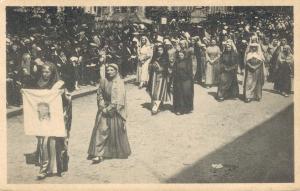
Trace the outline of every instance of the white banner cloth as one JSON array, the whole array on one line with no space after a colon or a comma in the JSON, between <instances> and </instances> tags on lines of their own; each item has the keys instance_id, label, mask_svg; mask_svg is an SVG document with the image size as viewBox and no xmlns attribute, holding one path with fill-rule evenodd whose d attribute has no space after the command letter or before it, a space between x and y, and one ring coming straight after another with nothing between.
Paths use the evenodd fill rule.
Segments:
<instances>
[{"instance_id":1,"label":"white banner cloth","mask_svg":"<svg viewBox=\"0 0 300 191\"><path fill-rule=\"evenodd\" d=\"M61 93L58 89L46 90L26 89L22 89L23 97L23 104L24 122L24 126L25 134L27 135L42 136L46 136L65 137L66 133L64 121L63 109Z\"/></svg>"}]
</instances>

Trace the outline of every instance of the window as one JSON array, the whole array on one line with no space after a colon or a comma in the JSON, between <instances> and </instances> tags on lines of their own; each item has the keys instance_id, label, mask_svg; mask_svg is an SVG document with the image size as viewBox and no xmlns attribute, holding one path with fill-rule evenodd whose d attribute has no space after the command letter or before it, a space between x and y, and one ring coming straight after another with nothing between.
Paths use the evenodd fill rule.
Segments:
<instances>
[{"instance_id":1,"label":"window","mask_svg":"<svg viewBox=\"0 0 300 191\"><path fill-rule=\"evenodd\" d=\"M138 7L130 7L130 12L133 13L137 12L138 11Z\"/></svg>"},{"instance_id":2,"label":"window","mask_svg":"<svg viewBox=\"0 0 300 191\"><path fill-rule=\"evenodd\" d=\"M121 7L121 12L123 13L127 13L127 7Z\"/></svg>"},{"instance_id":3,"label":"window","mask_svg":"<svg viewBox=\"0 0 300 191\"><path fill-rule=\"evenodd\" d=\"M121 11L120 7L113 7L113 12L116 13L120 13Z\"/></svg>"}]
</instances>

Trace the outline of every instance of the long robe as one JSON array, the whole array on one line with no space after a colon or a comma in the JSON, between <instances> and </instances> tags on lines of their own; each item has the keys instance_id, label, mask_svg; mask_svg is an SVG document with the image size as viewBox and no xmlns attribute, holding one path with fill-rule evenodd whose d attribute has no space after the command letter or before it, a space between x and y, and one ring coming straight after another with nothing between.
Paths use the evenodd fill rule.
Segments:
<instances>
[{"instance_id":1,"label":"long robe","mask_svg":"<svg viewBox=\"0 0 300 191\"><path fill-rule=\"evenodd\" d=\"M225 51L221 57L220 61L221 63L221 69L220 80L218 88L218 97L224 97L222 98L229 97L238 97L239 93L237 74L238 62L239 64L238 55L233 51L229 52Z\"/></svg>"},{"instance_id":2,"label":"long robe","mask_svg":"<svg viewBox=\"0 0 300 191\"><path fill-rule=\"evenodd\" d=\"M148 85L149 89L148 90L150 93L152 102L153 101L161 101L165 102L170 101L170 78L168 74L169 63L168 58L164 57L161 57L154 60L153 63L157 62L161 69L160 71L151 67L150 77L149 81L151 82Z\"/></svg>"},{"instance_id":3,"label":"long robe","mask_svg":"<svg viewBox=\"0 0 300 191\"><path fill-rule=\"evenodd\" d=\"M207 58L206 63L206 85L217 85L219 81L219 76L220 68L219 59L216 60L212 63L208 62L208 57L211 61L212 60L220 56L221 55L221 51L219 47L217 46L213 46L215 47L208 47L206 50Z\"/></svg>"},{"instance_id":4,"label":"long robe","mask_svg":"<svg viewBox=\"0 0 300 191\"><path fill-rule=\"evenodd\" d=\"M37 139L38 139L36 157L36 165L39 165L41 167L40 172L45 173L43 172L52 173L57 173L59 174L67 171L68 169L69 156L68 155L68 143L65 141L66 137L44 137L38 136ZM71 129L72 115L72 101L67 99L66 98L64 93L62 96L64 116L65 128L68 135L69 135ZM51 82L42 86L38 82L37 89L49 89L53 86Z\"/></svg>"},{"instance_id":5,"label":"long robe","mask_svg":"<svg viewBox=\"0 0 300 191\"><path fill-rule=\"evenodd\" d=\"M173 101L174 111L177 112L183 113L187 113L193 110L194 87L193 84L193 70L192 61L190 58L190 54L186 55L189 58L186 58L181 61L177 61L175 62L174 71L174 77L173 88L174 86Z\"/></svg>"},{"instance_id":6,"label":"long robe","mask_svg":"<svg viewBox=\"0 0 300 191\"><path fill-rule=\"evenodd\" d=\"M245 76L244 85L244 95L245 99L258 99L258 100L262 98L262 89L264 82L263 61L260 60L255 58L250 58L252 59L246 60ZM251 68L250 66L255 67L257 68L255 69Z\"/></svg>"},{"instance_id":7,"label":"long robe","mask_svg":"<svg viewBox=\"0 0 300 191\"><path fill-rule=\"evenodd\" d=\"M289 94L291 90L291 78L293 62L294 62L293 57L292 55L286 56L281 53L280 53L276 61L276 67L274 79L274 89L279 91L282 92Z\"/></svg>"},{"instance_id":8,"label":"long robe","mask_svg":"<svg viewBox=\"0 0 300 191\"><path fill-rule=\"evenodd\" d=\"M139 61L137 65L137 82L148 82L149 78L149 73L148 69L149 67L149 63L150 63L153 51L150 45L144 45L139 49L139 53L138 58L139 56Z\"/></svg>"},{"instance_id":9,"label":"long robe","mask_svg":"<svg viewBox=\"0 0 300 191\"><path fill-rule=\"evenodd\" d=\"M110 81L106 79L101 79L99 87L97 91L97 99L98 109L97 113L94 128L91 137L88 152L89 156L95 157L114 158L127 158L131 153L131 151L127 135L126 122L126 103L124 82L119 78L114 81ZM105 107L108 111L107 115L102 112ZM114 101L115 97L119 97L117 102ZM114 95L114 91L119 95Z\"/></svg>"}]
</instances>

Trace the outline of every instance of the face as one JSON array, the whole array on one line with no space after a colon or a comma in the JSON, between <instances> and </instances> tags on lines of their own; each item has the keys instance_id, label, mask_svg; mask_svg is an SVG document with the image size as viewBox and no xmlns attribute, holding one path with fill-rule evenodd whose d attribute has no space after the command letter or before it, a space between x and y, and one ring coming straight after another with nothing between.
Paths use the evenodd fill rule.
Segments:
<instances>
[{"instance_id":1,"label":"face","mask_svg":"<svg viewBox=\"0 0 300 191\"><path fill-rule=\"evenodd\" d=\"M211 40L211 44L212 46L216 45L216 41L215 40Z\"/></svg>"},{"instance_id":2,"label":"face","mask_svg":"<svg viewBox=\"0 0 300 191\"><path fill-rule=\"evenodd\" d=\"M109 78L112 78L116 76L117 74L117 70L115 68L111 67L107 67L106 71Z\"/></svg>"},{"instance_id":3,"label":"face","mask_svg":"<svg viewBox=\"0 0 300 191\"><path fill-rule=\"evenodd\" d=\"M274 46L277 46L278 44L278 40L274 40L273 43Z\"/></svg>"},{"instance_id":4,"label":"face","mask_svg":"<svg viewBox=\"0 0 300 191\"><path fill-rule=\"evenodd\" d=\"M281 42L282 45L286 45L286 39L282 39Z\"/></svg>"},{"instance_id":5,"label":"face","mask_svg":"<svg viewBox=\"0 0 300 191\"><path fill-rule=\"evenodd\" d=\"M179 52L179 56L178 54L180 60L183 60L184 58L184 53L183 52Z\"/></svg>"},{"instance_id":6,"label":"face","mask_svg":"<svg viewBox=\"0 0 300 191\"><path fill-rule=\"evenodd\" d=\"M42 70L42 78L45 80L49 80L51 75L51 72L49 67L47 66L45 66Z\"/></svg>"},{"instance_id":7,"label":"face","mask_svg":"<svg viewBox=\"0 0 300 191\"><path fill-rule=\"evenodd\" d=\"M12 45L12 49L13 51L17 51L18 48L17 45Z\"/></svg>"},{"instance_id":8,"label":"face","mask_svg":"<svg viewBox=\"0 0 300 191\"><path fill-rule=\"evenodd\" d=\"M163 53L164 52L163 47L159 47L157 51L157 52L160 57Z\"/></svg>"},{"instance_id":9,"label":"face","mask_svg":"<svg viewBox=\"0 0 300 191\"><path fill-rule=\"evenodd\" d=\"M145 38L141 38L141 40L142 44L146 44L146 39Z\"/></svg>"},{"instance_id":10,"label":"face","mask_svg":"<svg viewBox=\"0 0 300 191\"><path fill-rule=\"evenodd\" d=\"M265 43L268 44L270 43L270 39L266 37L265 39Z\"/></svg>"}]
</instances>

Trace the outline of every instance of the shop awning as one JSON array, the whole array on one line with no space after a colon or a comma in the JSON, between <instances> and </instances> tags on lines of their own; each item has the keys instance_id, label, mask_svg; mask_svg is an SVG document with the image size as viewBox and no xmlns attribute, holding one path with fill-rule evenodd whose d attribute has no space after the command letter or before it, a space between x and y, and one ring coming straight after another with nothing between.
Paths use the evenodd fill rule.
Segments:
<instances>
[{"instance_id":1,"label":"shop awning","mask_svg":"<svg viewBox=\"0 0 300 191\"><path fill-rule=\"evenodd\" d=\"M206 20L206 18L202 17L192 17L190 21L192 23L199 23Z\"/></svg>"},{"instance_id":2,"label":"shop awning","mask_svg":"<svg viewBox=\"0 0 300 191\"><path fill-rule=\"evenodd\" d=\"M152 20L146 18L142 15L135 13L131 14L130 14L128 18L127 19L127 20L132 22L135 23L140 23L151 24L152 22Z\"/></svg>"},{"instance_id":3,"label":"shop awning","mask_svg":"<svg viewBox=\"0 0 300 191\"><path fill-rule=\"evenodd\" d=\"M135 13L115 13L113 14L106 20L113 21L121 22L126 21L136 23L140 23L151 24L152 22L152 20L146 18L142 15Z\"/></svg>"}]
</instances>

